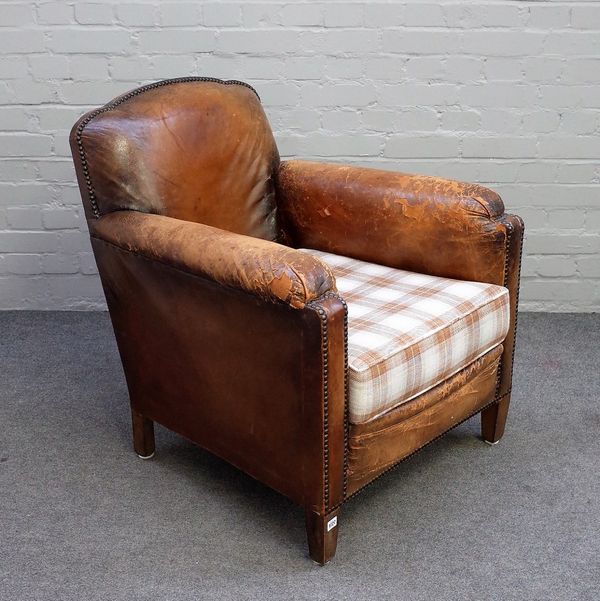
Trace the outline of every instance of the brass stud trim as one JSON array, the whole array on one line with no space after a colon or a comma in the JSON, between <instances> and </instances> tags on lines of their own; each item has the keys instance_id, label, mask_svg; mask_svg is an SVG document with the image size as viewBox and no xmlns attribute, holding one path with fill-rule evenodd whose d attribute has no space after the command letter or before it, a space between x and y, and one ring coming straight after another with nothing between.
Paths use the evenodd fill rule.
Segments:
<instances>
[{"instance_id":1,"label":"brass stud trim","mask_svg":"<svg viewBox=\"0 0 600 601\"><path fill-rule=\"evenodd\" d=\"M349 438L349 415L348 392L348 362L347 339L348 311L347 304L339 294L330 291L309 302L306 306L314 310L321 320L322 344L323 413L324 423L323 457L324 461L324 494L323 499L325 511L329 511L330 498L329 425L329 338L327 312L320 306L319 302L331 298L340 301L344 308L344 447L343 470L343 491L342 502L346 498L348 482Z\"/></svg>"}]
</instances>

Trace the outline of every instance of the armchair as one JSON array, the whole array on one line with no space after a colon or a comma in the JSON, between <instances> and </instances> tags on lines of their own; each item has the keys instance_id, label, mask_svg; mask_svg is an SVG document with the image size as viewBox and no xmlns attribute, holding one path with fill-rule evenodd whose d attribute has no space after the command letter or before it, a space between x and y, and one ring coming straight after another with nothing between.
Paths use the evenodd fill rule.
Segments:
<instances>
[{"instance_id":1,"label":"armchair","mask_svg":"<svg viewBox=\"0 0 600 601\"><path fill-rule=\"evenodd\" d=\"M370 482L459 423L481 411L483 440L494 444L502 437L510 399L523 225L519 217L507 215L497 194L478 185L355 167L299 161L280 162L274 139L255 91L242 82L191 77L159 82L134 90L83 116L72 129L71 146L93 247L125 373L131 403L134 450L144 459L154 455L154 421L175 431L304 506L310 557L323 565L335 554L342 504Z\"/></svg>"}]
</instances>

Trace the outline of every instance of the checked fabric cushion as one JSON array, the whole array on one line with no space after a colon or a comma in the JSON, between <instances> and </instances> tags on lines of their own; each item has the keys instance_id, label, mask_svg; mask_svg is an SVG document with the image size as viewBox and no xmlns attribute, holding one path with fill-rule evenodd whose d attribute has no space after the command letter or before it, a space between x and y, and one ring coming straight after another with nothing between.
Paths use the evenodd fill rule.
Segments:
<instances>
[{"instance_id":1,"label":"checked fabric cushion","mask_svg":"<svg viewBox=\"0 0 600 601\"><path fill-rule=\"evenodd\" d=\"M348 304L349 407L351 423L364 423L434 387L503 341L509 329L509 305L508 290L502 286L442 278L395 269L311 249L301 249L324 261L334 272L339 293Z\"/></svg>"}]
</instances>

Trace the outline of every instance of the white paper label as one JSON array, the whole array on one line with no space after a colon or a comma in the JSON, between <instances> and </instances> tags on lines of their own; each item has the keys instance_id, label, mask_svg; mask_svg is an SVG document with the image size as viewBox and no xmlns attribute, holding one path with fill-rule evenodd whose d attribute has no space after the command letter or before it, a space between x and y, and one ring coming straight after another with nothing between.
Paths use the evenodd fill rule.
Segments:
<instances>
[{"instance_id":1,"label":"white paper label","mask_svg":"<svg viewBox=\"0 0 600 601\"><path fill-rule=\"evenodd\" d=\"M327 532L331 531L333 528L337 526L337 516L332 517L327 523Z\"/></svg>"}]
</instances>

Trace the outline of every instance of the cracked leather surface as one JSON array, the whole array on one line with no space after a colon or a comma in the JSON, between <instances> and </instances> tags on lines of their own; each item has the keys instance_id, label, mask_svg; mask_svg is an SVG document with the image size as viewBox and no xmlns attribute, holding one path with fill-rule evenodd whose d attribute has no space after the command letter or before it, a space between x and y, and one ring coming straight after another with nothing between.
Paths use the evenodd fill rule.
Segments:
<instances>
[{"instance_id":1,"label":"cracked leather surface","mask_svg":"<svg viewBox=\"0 0 600 601\"><path fill-rule=\"evenodd\" d=\"M295 308L303 308L305 304L329 291L335 291L335 279L329 267L315 257L276 243L229 232L201 224L155 215L149 215L135 211L117 211L90 222L92 236L127 250L230 287L239 288L265 300L282 301Z\"/></svg>"},{"instance_id":2,"label":"cracked leather surface","mask_svg":"<svg viewBox=\"0 0 600 601\"><path fill-rule=\"evenodd\" d=\"M502 284L506 235L506 229L498 220L505 210L502 201L495 192L481 186L425 176L417 176L351 166L294 160L281 163L277 177L278 211L288 241L295 246L318 249L396 268L444 277Z\"/></svg>"}]
</instances>

